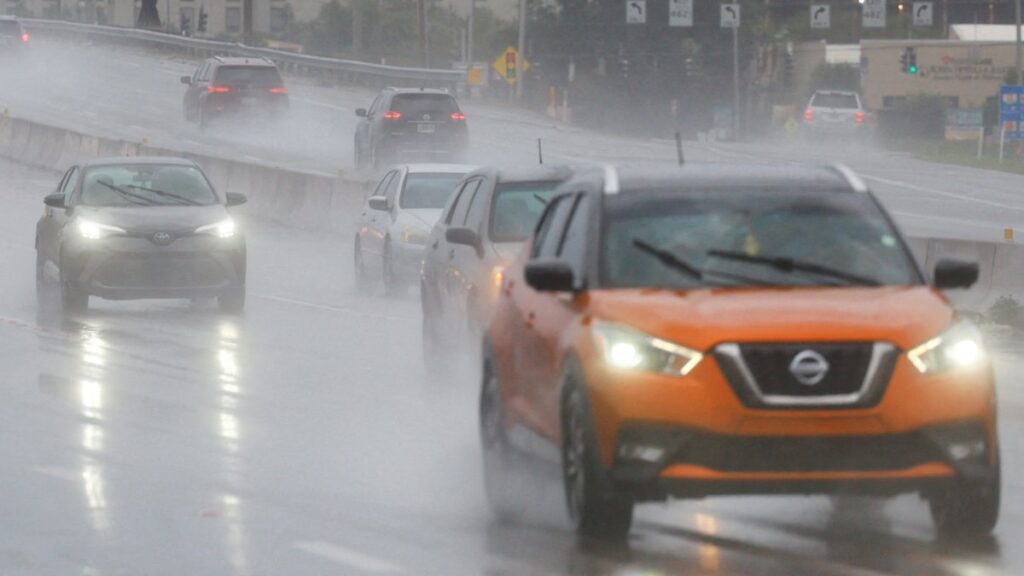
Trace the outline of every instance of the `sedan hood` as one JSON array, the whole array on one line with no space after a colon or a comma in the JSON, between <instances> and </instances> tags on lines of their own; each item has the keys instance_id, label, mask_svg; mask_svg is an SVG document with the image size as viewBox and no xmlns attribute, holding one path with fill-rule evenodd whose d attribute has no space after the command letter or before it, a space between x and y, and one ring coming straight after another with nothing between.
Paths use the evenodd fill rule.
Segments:
<instances>
[{"instance_id":1,"label":"sedan hood","mask_svg":"<svg viewBox=\"0 0 1024 576\"><path fill-rule=\"evenodd\" d=\"M75 216L100 223L119 227L129 232L170 231L189 230L221 221L229 215L224 205L217 204L208 206L127 207L77 207Z\"/></svg>"},{"instance_id":2,"label":"sedan hood","mask_svg":"<svg viewBox=\"0 0 1024 576\"><path fill-rule=\"evenodd\" d=\"M655 336L700 350L708 350L722 342L889 341L904 349L911 348L937 335L951 323L955 313L943 295L927 286L910 287L850 288L707 289L682 292L646 289L604 290L592 291L590 308L596 318L621 323Z\"/></svg>"}]
</instances>

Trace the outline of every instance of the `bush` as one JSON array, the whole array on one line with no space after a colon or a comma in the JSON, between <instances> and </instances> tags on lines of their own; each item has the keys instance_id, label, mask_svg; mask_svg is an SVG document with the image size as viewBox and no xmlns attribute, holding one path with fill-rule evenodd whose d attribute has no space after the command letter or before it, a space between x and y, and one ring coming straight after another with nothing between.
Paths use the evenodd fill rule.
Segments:
<instances>
[{"instance_id":1,"label":"bush","mask_svg":"<svg viewBox=\"0 0 1024 576\"><path fill-rule=\"evenodd\" d=\"M821 63L813 72L811 76L811 91L822 90L838 90L860 92L861 88L861 74L859 68L849 64L833 64Z\"/></svg>"},{"instance_id":2,"label":"bush","mask_svg":"<svg viewBox=\"0 0 1024 576\"><path fill-rule=\"evenodd\" d=\"M1014 297L1010 295L1005 295L998 298L996 302L990 307L987 313L988 319L996 324L1012 326L1018 326L1024 314L1024 306Z\"/></svg>"},{"instance_id":3,"label":"bush","mask_svg":"<svg viewBox=\"0 0 1024 576\"><path fill-rule=\"evenodd\" d=\"M943 139L945 131L945 111L951 105L948 97L928 94L917 94L900 101L890 108L879 111L879 128L882 136L891 140L912 139Z\"/></svg>"}]
</instances>

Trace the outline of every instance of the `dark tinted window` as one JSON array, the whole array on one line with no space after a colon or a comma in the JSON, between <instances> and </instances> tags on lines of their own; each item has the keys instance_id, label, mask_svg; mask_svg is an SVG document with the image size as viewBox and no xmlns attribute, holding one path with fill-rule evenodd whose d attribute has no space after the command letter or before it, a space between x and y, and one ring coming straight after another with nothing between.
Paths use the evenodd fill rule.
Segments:
<instances>
[{"instance_id":1,"label":"dark tinted window","mask_svg":"<svg viewBox=\"0 0 1024 576\"><path fill-rule=\"evenodd\" d=\"M394 96L391 105L391 110L399 112L405 117L410 117L416 119L421 118L425 114L429 115L436 120L446 118L459 110L455 100L452 96L443 94L399 94Z\"/></svg>"},{"instance_id":2,"label":"dark tinted window","mask_svg":"<svg viewBox=\"0 0 1024 576\"><path fill-rule=\"evenodd\" d=\"M543 258L555 257L560 244L566 220L575 202L575 198L566 196L559 199L556 204L552 206L539 231L532 251L532 256Z\"/></svg>"},{"instance_id":3,"label":"dark tinted window","mask_svg":"<svg viewBox=\"0 0 1024 576\"><path fill-rule=\"evenodd\" d=\"M481 181L478 179L466 183L450 222L452 226L463 226L471 205L475 201L476 192Z\"/></svg>"},{"instance_id":4,"label":"dark tinted window","mask_svg":"<svg viewBox=\"0 0 1024 576\"><path fill-rule=\"evenodd\" d=\"M560 181L542 181L540 182L517 182L501 183L497 185L491 213L490 237L493 242L520 242L525 240L533 231L540 216L543 212L552 193L561 183Z\"/></svg>"},{"instance_id":5,"label":"dark tinted window","mask_svg":"<svg viewBox=\"0 0 1024 576\"><path fill-rule=\"evenodd\" d=\"M90 168L86 171L79 199L81 204L89 206L160 206L211 205L217 203L217 198L205 177L197 168L186 166L136 165L102 166Z\"/></svg>"},{"instance_id":6,"label":"dark tinted window","mask_svg":"<svg viewBox=\"0 0 1024 576\"><path fill-rule=\"evenodd\" d=\"M834 274L804 271L794 266L784 269L765 264L764 259L783 259L822 268L828 268L884 285L908 285L920 281L909 257L896 233L868 195L845 192L769 190L757 192L694 192L685 194L633 194L608 197L602 252L602 280L608 287L648 287L685 288L703 285L844 285L860 283ZM702 281L659 260L649 249L660 250L704 273Z\"/></svg>"},{"instance_id":7,"label":"dark tinted window","mask_svg":"<svg viewBox=\"0 0 1024 576\"><path fill-rule=\"evenodd\" d=\"M9 36L20 36L22 32L21 31L20 23L14 20L0 20L0 35Z\"/></svg>"},{"instance_id":8,"label":"dark tinted window","mask_svg":"<svg viewBox=\"0 0 1024 576\"><path fill-rule=\"evenodd\" d=\"M811 106L821 108L855 109L859 108L858 102L856 96L852 94L832 93L818 93L814 95Z\"/></svg>"},{"instance_id":9,"label":"dark tinted window","mask_svg":"<svg viewBox=\"0 0 1024 576\"><path fill-rule=\"evenodd\" d=\"M407 209L443 209L456 186L461 180L464 175L456 173L443 173L429 174L417 173L407 175L405 187L400 199L400 207Z\"/></svg>"},{"instance_id":10,"label":"dark tinted window","mask_svg":"<svg viewBox=\"0 0 1024 576\"><path fill-rule=\"evenodd\" d=\"M224 66L217 69L215 79L216 83L261 86L279 86L283 83L279 74L276 68L268 66Z\"/></svg>"}]
</instances>

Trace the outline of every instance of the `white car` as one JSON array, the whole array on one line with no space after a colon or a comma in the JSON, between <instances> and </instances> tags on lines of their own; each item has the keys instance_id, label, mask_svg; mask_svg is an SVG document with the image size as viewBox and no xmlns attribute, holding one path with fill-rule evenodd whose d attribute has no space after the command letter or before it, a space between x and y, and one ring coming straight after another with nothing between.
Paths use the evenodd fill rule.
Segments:
<instances>
[{"instance_id":1,"label":"white car","mask_svg":"<svg viewBox=\"0 0 1024 576\"><path fill-rule=\"evenodd\" d=\"M809 135L826 135L859 136L863 135L866 129L866 112L860 97L856 92L849 91L819 90L813 94L804 111L803 120L803 128Z\"/></svg>"},{"instance_id":2,"label":"white car","mask_svg":"<svg viewBox=\"0 0 1024 576\"><path fill-rule=\"evenodd\" d=\"M356 287L360 293L370 293L378 279L383 283L386 295L403 294L409 286L418 281L420 268L430 230L439 218L450 195L465 175L474 170L474 166L451 164L410 164L397 166L388 171L379 182L374 192L366 201L358 223L354 244L354 267Z\"/></svg>"}]
</instances>

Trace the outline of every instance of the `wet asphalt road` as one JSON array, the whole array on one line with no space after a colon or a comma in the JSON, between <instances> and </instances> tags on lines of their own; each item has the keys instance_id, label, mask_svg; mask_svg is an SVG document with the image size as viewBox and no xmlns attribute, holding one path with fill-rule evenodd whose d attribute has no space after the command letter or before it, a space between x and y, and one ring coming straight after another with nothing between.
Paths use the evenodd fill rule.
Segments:
<instances>
[{"instance_id":1,"label":"wet asphalt road","mask_svg":"<svg viewBox=\"0 0 1024 576\"><path fill-rule=\"evenodd\" d=\"M615 547L577 540L566 526L557 485L539 481L524 521L514 526L494 526L484 506L475 428L475 384L471 370L454 365L448 378L426 379L421 361L417 299L358 298L351 287L349 245L345 239L245 222L250 248L250 302L243 318L221 317L212 303L153 302L97 303L87 315L63 319L37 305L34 293L32 236L42 196L54 186L57 176L0 162L0 399L0 574L7 575L463 575L593 575L654 576L682 574L782 575L982 575L1024 573L1024 550L1015 544L1024 533L1024 463L1020 439L1024 431L1024 397L1018 377L1024 365L1017 343L1005 334L993 340L1001 387L1005 501L996 536L979 542L937 542L923 503L910 496L879 505L861 501L837 509L825 498L732 498L643 507L629 544Z\"/></svg>"}]
</instances>

